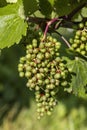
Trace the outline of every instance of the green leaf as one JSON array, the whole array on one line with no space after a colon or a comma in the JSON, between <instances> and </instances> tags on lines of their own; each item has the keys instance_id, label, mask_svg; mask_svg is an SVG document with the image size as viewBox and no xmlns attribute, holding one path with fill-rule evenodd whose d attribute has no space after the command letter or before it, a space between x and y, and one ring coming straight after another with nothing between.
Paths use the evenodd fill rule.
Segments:
<instances>
[{"instance_id":1,"label":"green leaf","mask_svg":"<svg viewBox=\"0 0 87 130\"><path fill-rule=\"evenodd\" d=\"M37 0L23 0L24 8L26 16L27 15L33 14L33 13L39 9L38 5Z\"/></svg>"},{"instance_id":2,"label":"green leaf","mask_svg":"<svg viewBox=\"0 0 87 130\"><path fill-rule=\"evenodd\" d=\"M48 0L52 7L54 5L55 1L56 0Z\"/></svg>"},{"instance_id":3,"label":"green leaf","mask_svg":"<svg viewBox=\"0 0 87 130\"><path fill-rule=\"evenodd\" d=\"M15 43L19 43L22 37L22 35L26 35L27 25L27 24L24 20L25 18L23 6L22 0L19 0L18 2L14 4L10 4L2 8L0 8L0 48L3 49L3 48L12 46Z\"/></svg>"},{"instance_id":4,"label":"green leaf","mask_svg":"<svg viewBox=\"0 0 87 130\"><path fill-rule=\"evenodd\" d=\"M81 12L81 13L83 17L87 17L87 7L84 7Z\"/></svg>"},{"instance_id":5,"label":"green leaf","mask_svg":"<svg viewBox=\"0 0 87 130\"><path fill-rule=\"evenodd\" d=\"M52 6L48 0L39 0L39 4L41 13L46 16L49 17L51 15L52 11Z\"/></svg>"},{"instance_id":6,"label":"green leaf","mask_svg":"<svg viewBox=\"0 0 87 130\"><path fill-rule=\"evenodd\" d=\"M80 58L76 57L75 60L71 61L68 65L69 68L73 70L72 71L75 75L72 76L72 79L71 86L73 90L74 94L84 98L87 98L86 90L85 86L86 88L87 82L87 61L84 60Z\"/></svg>"},{"instance_id":7,"label":"green leaf","mask_svg":"<svg viewBox=\"0 0 87 130\"><path fill-rule=\"evenodd\" d=\"M55 10L58 14L60 16L69 14L70 12L82 3L85 1L83 0L84 1L78 0L80 1L76 0L55 0L55 5L54 3Z\"/></svg>"}]
</instances>

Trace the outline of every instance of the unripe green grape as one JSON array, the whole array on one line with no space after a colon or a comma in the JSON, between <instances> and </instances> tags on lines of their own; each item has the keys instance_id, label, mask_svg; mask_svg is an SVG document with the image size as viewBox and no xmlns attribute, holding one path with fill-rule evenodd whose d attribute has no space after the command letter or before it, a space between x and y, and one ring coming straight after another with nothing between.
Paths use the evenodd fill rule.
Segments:
<instances>
[{"instance_id":1,"label":"unripe green grape","mask_svg":"<svg viewBox=\"0 0 87 130\"><path fill-rule=\"evenodd\" d=\"M50 92L52 97L53 96L56 94L55 91L52 91Z\"/></svg>"},{"instance_id":2,"label":"unripe green grape","mask_svg":"<svg viewBox=\"0 0 87 130\"><path fill-rule=\"evenodd\" d=\"M64 72L65 71L61 72L61 76L65 76L67 74Z\"/></svg>"},{"instance_id":3,"label":"unripe green grape","mask_svg":"<svg viewBox=\"0 0 87 130\"><path fill-rule=\"evenodd\" d=\"M34 75L34 77L32 77L32 81L35 82L37 81L37 79Z\"/></svg>"},{"instance_id":4,"label":"unripe green grape","mask_svg":"<svg viewBox=\"0 0 87 130\"><path fill-rule=\"evenodd\" d=\"M85 45L83 44L81 44L80 47L81 50L85 48Z\"/></svg>"},{"instance_id":5,"label":"unripe green grape","mask_svg":"<svg viewBox=\"0 0 87 130\"><path fill-rule=\"evenodd\" d=\"M76 30L76 35L79 36L81 35L81 31L79 29L77 32Z\"/></svg>"},{"instance_id":6,"label":"unripe green grape","mask_svg":"<svg viewBox=\"0 0 87 130\"><path fill-rule=\"evenodd\" d=\"M46 101L46 96L42 96L42 100L45 101Z\"/></svg>"},{"instance_id":7,"label":"unripe green grape","mask_svg":"<svg viewBox=\"0 0 87 130\"><path fill-rule=\"evenodd\" d=\"M87 53L85 51L81 51L81 54L84 55Z\"/></svg>"},{"instance_id":8,"label":"unripe green grape","mask_svg":"<svg viewBox=\"0 0 87 130\"><path fill-rule=\"evenodd\" d=\"M56 73L54 76L55 79L57 79L61 78L61 74L60 73Z\"/></svg>"},{"instance_id":9,"label":"unripe green grape","mask_svg":"<svg viewBox=\"0 0 87 130\"><path fill-rule=\"evenodd\" d=\"M31 78L32 73L30 72L26 72L25 75L25 77L29 78L30 76Z\"/></svg>"},{"instance_id":10,"label":"unripe green grape","mask_svg":"<svg viewBox=\"0 0 87 130\"><path fill-rule=\"evenodd\" d=\"M57 39L55 38L53 38L52 42L55 43L57 42Z\"/></svg>"},{"instance_id":11,"label":"unripe green grape","mask_svg":"<svg viewBox=\"0 0 87 130\"><path fill-rule=\"evenodd\" d=\"M18 66L18 68L23 68L23 64L20 63Z\"/></svg>"},{"instance_id":12,"label":"unripe green grape","mask_svg":"<svg viewBox=\"0 0 87 130\"><path fill-rule=\"evenodd\" d=\"M38 82L39 85L42 85L43 83L43 81L39 79Z\"/></svg>"},{"instance_id":13,"label":"unripe green grape","mask_svg":"<svg viewBox=\"0 0 87 130\"><path fill-rule=\"evenodd\" d=\"M47 87L47 89L52 89L56 86L53 84L49 84L45 87Z\"/></svg>"},{"instance_id":14,"label":"unripe green grape","mask_svg":"<svg viewBox=\"0 0 87 130\"><path fill-rule=\"evenodd\" d=\"M34 54L32 54L32 59L35 59L36 55Z\"/></svg>"},{"instance_id":15,"label":"unripe green grape","mask_svg":"<svg viewBox=\"0 0 87 130\"><path fill-rule=\"evenodd\" d=\"M41 111L40 107L39 109L38 107L37 112L40 113Z\"/></svg>"},{"instance_id":16,"label":"unripe green grape","mask_svg":"<svg viewBox=\"0 0 87 130\"><path fill-rule=\"evenodd\" d=\"M75 39L78 40L79 38L79 36L77 35L75 35Z\"/></svg>"},{"instance_id":17,"label":"unripe green grape","mask_svg":"<svg viewBox=\"0 0 87 130\"><path fill-rule=\"evenodd\" d=\"M31 83L30 86L30 88L35 88L35 83Z\"/></svg>"},{"instance_id":18,"label":"unripe green grape","mask_svg":"<svg viewBox=\"0 0 87 130\"><path fill-rule=\"evenodd\" d=\"M21 57L20 59L20 63L24 63L26 61L26 57Z\"/></svg>"},{"instance_id":19,"label":"unripe green grape","mask_svg":"<svg viewBox=\"0 0 87 130\"><path fill-rule=\"evenodd\" d=\"M19 67L18 66L18 71L21 72L23 71L23 68Z\"/></svg>"},{"instance_id":20,"label":"unripe green grape","mask_svg":"<svg viewBox=\"0 0 87 130\"><path fill-rule=\"evenodd\" d=\"M35 68L33 68L32 71L33 74L36 74L37 73L37 69Z\"/></svg>"},{"instance_id":21,"label":"unripe green grape","mask_svg":"<svg viewBox=\"0 0 87 130\"><path fill-rule=\"evenodd\" d=\"M56 42L55 44L55 48L59 49L61 44L60 42Z\"/></svg>"},{"instance_id":22,"label":"unripe green grape","mask_svg":"<svg viewBox=\"0 0 87 130\"><path fill-rule=\"evenodd\" d=\"M47 111L47 115L51 116L50 115L52 114L51 111Z\"/></svg>"},{"instance_id":23,"label":"unripe green grape","mask_svg":"<svg viewBox=\"0 0 87 130\"><path fill-rule=\"evenodd\" d=\"M40 88L37 84L35 87L36 92L37 91L41 89Z\"/></svg>"},{"instance_id":24,"label":"unripe green grape","mask_svg":"<svg viewBox=\"0 0 87 130\"><path fill-rule=\"evenodd\" d=\"M42 111L40 114L41 117L44 115Z\"/></svg>"},{"instance_id":25,"label":"unripe green grape","mask_svg":"<svg viewBox=\"0 0 87 130\"><path fill-rule=\"evenodd\" d=\"M55 85L58 86L59 86L59 82L60 84L59 80L56 80Z\"/></svg>"},{"instance_id":26,"label":"unripe green grape","mask_svg":"<svg viewBox=\"0 0 87 130\"><path fill-rule=\"evenodd\" d=\"M49 79L45 79L44 83L45 82L47 84L49 84L50 80Z\"/></svg>"},{"instance_id":27,"label":"unripe green grape","mask_svg":"<svg viewBox=\"0 0 87 130\"><path fill-rule=\"evenodd\" d=\"M49 93L46 93L46 94L47 99L50 95Z\"/></svg>"},{"instance_id":28,"label":"unripe green grape","mask_svg":"<svg viewBox=\"0 0 87 130\"><path fill-rule=\"evenodd\" d=\"M87 40L87 38L83 36L81 37L81 41L83 41L83 42Z\"/></svg>"},{"instance_id":29,"label":"unripe green grape","mask_svg":"<svg viewBox=\"0 0 87 130\"><path fill-rule=\"evenodd\" d=\"M87 27L87 22L85 22L85 26Z\"/></svg>"},{"instance_id":30,"label":"unripe green grape","mask_svg":"<svg viewBox=\"0 0 87 130\"><path fill-rule=\"evenodd\" d=\"M79 25L79 29L80 27L81 29L84 28L84 24L82 23L80 23Z\"/></svg>"},{"instance_id":31,"label":"unripe green grape","mask_svg":"<svg viewBox=\"0 0 87 130\"><path fill-rule=\"evenodd\" d=\"M82 36L86 37L87 36L87 32L86 31L82 31Z\"/></svg>"},{"instance_id":32,"label":"unripe green grape","mask_svg":"<svg viewBox=\"0 0 87 130\"><path fill-rule=\"evenodd\" d=\"M19 76L22 77L24 77L24 72L19 72Z\"/></svg>"},{"instance_id":33,"label":"unripe green grape","mask_svg":"<svg viewBox=\"0 0 87 130\"><path fill-rule=\"evenodd\" d=\"M41 112L45 112L45 109L43 108L41 108Z\"/></svg>"},{"instance_id":34,"label":"unripe green grape","mask_svg":"<svg viewBox=\"0 0 87 130\"><path fill-rule=\"evenodd\" d=\"M55 79L50 79L50 83L55 83Z\"/></svg>"},{"instance_id":35,"label":"unripe green grape","mask_svg":"<svg viewBox=\"0 0 87 130\"><path fill-rule=\"evenodd\" d=\"M31 60L31 54L30 53L26 55L26 58L29 60Z\"/></svg>"},{"instance_id":36,"label":"unripe green grape","mask_svg":"<svg viewBox=\"0 0 87 130\"><path fill-rule=\"evenodd\" d=\"M33 39L32 44L33 47L37 47L37 40L35 39Z\"/></svg>"},{"instance_id":37,"label":"unripe green grape","mask_svg":"<svg viewBox=\"0 0 87 130\"><path fill-rule=\"evenodd\" d=\"M51 53L47 52L46 51L45 56L47 59L50 58L50 54Z\"/></svg>"},{"instance_id":38,"label":"unripe green grape","mask_svg":"<svg viewBox=\"0 0 87 130\"><path fill-rule=\"evenodd\" d=\"M33 51L34 54L37 54L38 52L38 48L34 48Z\"/></svg>"},{"instance_id":39,"label":"unripe green grape","mask_svg":"<svg viewBox=\"0 0 87 130\"><path fill-rule=\"evenodd\" d=\"M61 85L65 87L67 85L67 81L63 81L65 82L61 82Z\"/></svg>"},{"instance_id":40,"label":"unripe green grape","mask_svg":"<svg viewBox=\"0 0 87 130\"><path fill-rule=\"evenodd\" d=\"M45 62L42 62L41 66L44 67L45 67Z\"/></svg>"},{"instance_id":41,"label":"unripe green grape","mask_svg":"<svg viewBox=\"0 0 87 130\"><path fill-rule=\"evenodd\" d=\"M31 66L27 66L26 69L26 71L32 71L32 67Z\"/></svg>"},{"instance_id":42,"label":"unripe green grape","mask_svg":"<svg viewBox=\"0 0 87 130\"><path fill-rule=\"evenodd\" d=\"M52 42L53 40L52 36L48 36L47 39Z\"/></svg>"},{"instance_id":43,"label":"unripe green grape","mask_svg":"<svg viewBox=\"0 0 87 130\"><path fill-rule=\"evenodd\" d=\"M86 42L85 49L87 52L87 44Z\"/></svg>"},{"instance_id":44,"label":"unripe green grape","mask_svg":"<svg viewBox=\"0 0 87 130\"><path fill-rule=\"evenodd\" d=\"M37 56L38 59L42 60L44 57L45 56L41 53L38 53Z\"/></svg>"},{"instance_id":45,"label":"unripe green grape","mask_svg":"<svg viewBox=\"0 0 87 130\"><path fill-rule=\"evenodd\" d=\"M31 44L30 44L25 47L28 49L32 49L33 48Z\"/></svg>"},{"instance_id":46,"label":"unripe green grape","mask_svg":"<svg viewBox=\"0 0 87 130\"><path fill-rule=\"evenodd\" d=\"M78 47L77 46L77 44L75 43L71 46L74 48Z\"/></svg>"},{"instance_id":47,"label":"unripe green grape","mask_svg":"<svg viewBox=\"0 0 87 130\"><path fill-rule=\"evenodd\" d=\"M76 52L80 52L81 51L79 47L78 49L77 47Z\"/></svg>"},{"instance_id":48,"label":"unripe green grape","mask_svg":"<svg viewBox=\"0 0 87 130\"><path fill-rule=\"evenodd\" d=\"M37 73L36 75L37 79L42 79L42 77L41 73Z\"/></svg>"},{"instance_id":49,"label":"unripe green grape","mask_svg":"<svg viewBox=\"0 0 87 130\"><path fill-rule=\"evenodd\" d=\"M43 49L45 47L44 42L41 42L39 46L40 49Z\"/></svg>"},{"instance_id":50,"label":"unripe green grape","mask_svg":"<svg viewBox=\"0 0 87 130\"><path fill-rule=\"evenodd\" d=\"M37 103L37 106L40 107L43 105L41 103Z\"/></svg>"},{"instance_id":51,"label":"unripe green grape","mask_svg":"<svg viewBox=\"0 0 87 130\"><path fill-rule=\"evenodd\" d=\"M60 62L62 63L59 63L59 66L64 67L64 63Z\"/></svg>"},{"instance_id":52,"label":"unripe green grape","mask_svg":"<svg viewBox=\"0 0 87 130\"><path fill-rule=\"evenodd\" d=\"M51 46L51 42L46 42L45 45L45 47L50 47Z\"/></svg>"},{"instance_id":53,"label":"unripe green grape","mask_svg":"<svg viewBox=\"0 0 87 130\"><path fill-rule=\"evenodd\" d=\"M48 72L49 71L48 68L44 68L44 72Z\"/></svg>"},{"instance_id":54,"label":"unripe green grape","mask_svg":"<svg viewBox=\"0 0 87 130\"><path fill-rule=\"evenodd\" d=\"M41 60L37 58L36 60L36 64L37 62L40 66Z\"/></svg>"},{"instance_id":55,"label":"unripe green grape","mask_svg":"<svg viewBox=\"0 0 87 130\"><path fill-rule=\"evenodd\" d=\"M44 53L46 52L46 48L44 48L40 50L43 54Z\"/></svg>"}]
</instances>

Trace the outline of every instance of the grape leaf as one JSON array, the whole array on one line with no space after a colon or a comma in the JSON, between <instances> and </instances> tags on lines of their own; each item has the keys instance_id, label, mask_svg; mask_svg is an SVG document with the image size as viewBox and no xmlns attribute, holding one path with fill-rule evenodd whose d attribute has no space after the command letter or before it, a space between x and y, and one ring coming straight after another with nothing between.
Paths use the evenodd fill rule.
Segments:
<instances>
[{"instance_id":1,"label":"grape leaf","mask_svg":"<svg viewBox=\"0 0 87 130\"><path fill-rule=\"evenodd\" d=\"M85 1L83 0L84 1L79 0L81 1L75 0L55 0L55 5L54 3L55 10L58 14L60 16L69 14L70 12L82 3Z\"/></svg>"},{"instance_id":2,"label":"grape leaf","mask_svg":"<svg viewBox=\"0 0 87 130\"><path fill-rule=\"evenodd\" d=\"M52 6L48 0L39 0L39 4L41 13L46 16L49 17L51 15L52 11Z\"/></svg>"},{"instance_id":3,"label":"grape leaf","mask_svg":"<svg viewBox=\"0 0 87 130\"><path fill-rule=\"evenodd\" d=\"M23 0L24 8L26 16L27 15L33 14L33 13L39 9L38 5L37 0L31 0L33 1L29 0Z\"/></svg>"},{"instance_id":4,"label":"grape leaf","mask_svg":"<svg viewBox=\"0 0 87 130\"><path fill-rule=\"evenodd\" d=\"M27 25L27 24L28 23L24 22L25 17L24 12L22 0L19 0L17 3L13 4L9 4L6 6L2 8L0 8L0 47L1 49L7 47L9 47L15 43L19 43L20 39L21 41L22 35L26 35Z\"/></svg>"},{"instance_id":5,"label":"grape leaf","mask_svg":"<svg viewBox=\"0 0 87 130\"><path fill-rule=\"evenodd\" d=\"M85 86L87 85L87 61L84 60L80 58L76 57L76 59L72 61L68 64L68 67L72 69L72 73L73 72L76 74L72 76L72 79L71 86L73 90L74 94L84 98L87 98L86 90Z\"/></svg>"},{"instance_id":6,"label":"grape leaf","mask_svg":"<svg viewBox=\"0 0 87 130\"><path fill-rule=\"evenodd\" d=\"M81 11L81 13L83 17L87 17L87 7L84 7Z\"/></svg>"},{"instance_id":7,"label":"grape leaf","mask_svg":"<svg viewBox=\"0 0 87 130\"><path fill-rule=\"evenodd\" d=\"M52 7L54 5L55 1L56 0L48 0Z\"/></svg>"}]
</instances>

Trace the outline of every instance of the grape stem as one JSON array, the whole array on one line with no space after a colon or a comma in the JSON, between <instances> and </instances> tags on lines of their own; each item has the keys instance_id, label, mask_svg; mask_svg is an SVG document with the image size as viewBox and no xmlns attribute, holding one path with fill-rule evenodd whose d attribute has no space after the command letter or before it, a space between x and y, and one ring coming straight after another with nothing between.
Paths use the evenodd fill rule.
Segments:
<instances>
[{"instance_id":1,"label":"grape stem","mask_svg":"<svg viewBox=\"0 0 87 130\"><path fill-rule=\"evenodd\" d=\"M42 39L42 41L44 41L46 37L46 35L48 31L50 25L55 22L58 21L58 18L55 18L53 19L48 22L47 23L44 33L44 35Z\"/></svg>"},{"instance_id":2,"label":"grape stem","mask_svg":"<svg viewBox=\"0 0 87 130\"><path fill-rule=\"evenodd\" d=\"M54 30L55 34L56 32L66 44L68 47L69 49L71 47L69 43L65 38L65 37L58 32Z\"/></svg>"}]
</instances>

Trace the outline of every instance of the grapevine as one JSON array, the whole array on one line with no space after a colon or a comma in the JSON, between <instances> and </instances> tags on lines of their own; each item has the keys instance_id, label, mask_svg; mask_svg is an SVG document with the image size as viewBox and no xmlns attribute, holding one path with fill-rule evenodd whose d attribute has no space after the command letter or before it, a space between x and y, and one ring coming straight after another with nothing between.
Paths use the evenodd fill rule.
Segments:
<instances>
[{"instance_id":1,"label":"grapevine","mask_svg":"<svg viewBox=\"0 0 87 130\"><path fill-rule=\"evenodd\" d=\"M37 106L38 119L45 115L51 115L52 112L57 104L57 98L62 87L62 92L66 91L68 92L87 99L87 13L85 13L87 10L87 0L80 1L82 0L76 0L75 3L70 0L62 3L56 0L50 1L52 0L35 0L31 2L22 0L6 0L6 3L2 2L0 6L0 50L6 47L10 47L15 43L23 43L21 44L26 50L25 55L20 58L18 66L19 76L21 77L25 77L27 80L26 86L31 90L34 91L35 98ZM70 36L66 37L66 32L70 33ZM64 7L60 6L64 3ZM61 27L63 30L61 33Z\"/></svg>"}]
</instances>

